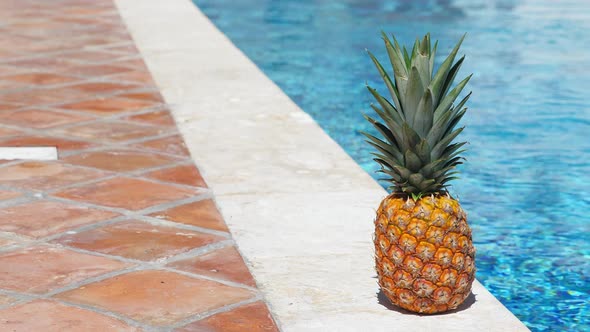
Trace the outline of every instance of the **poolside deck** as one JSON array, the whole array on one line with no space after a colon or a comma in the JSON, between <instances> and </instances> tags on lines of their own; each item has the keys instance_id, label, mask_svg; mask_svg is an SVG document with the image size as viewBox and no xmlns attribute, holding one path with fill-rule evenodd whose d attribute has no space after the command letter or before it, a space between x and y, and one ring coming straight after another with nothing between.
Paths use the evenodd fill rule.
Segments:
<instances>
[{"instance_id":1,"label":"poolside deck","mask_svg":"<svg viewBox=\"0 0 590 332\"><path fill-rule=\"evenodd\" d=\"M0 8L0 146L58 146L58 161L0 161L0 331L277 331L276 326L215 204L213 195L196 167L164 101L112 0L2 1Z\"/></svg>"}]
</instances>

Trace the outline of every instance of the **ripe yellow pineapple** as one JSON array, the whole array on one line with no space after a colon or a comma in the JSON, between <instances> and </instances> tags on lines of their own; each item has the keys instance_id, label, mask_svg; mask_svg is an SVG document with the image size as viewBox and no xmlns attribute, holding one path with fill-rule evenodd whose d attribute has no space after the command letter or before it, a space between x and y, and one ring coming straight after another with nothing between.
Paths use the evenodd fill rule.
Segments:
<instances>
[{"instance_id":1,"label":"ripe yellow pineapple","mask_svg":"<svg viewBox=\"0 0 590 332\"><path fill-rule=\"evenodd\" d=\"M463 38L434 73L434 61L437 43L432 47L428 33L422 40L416 40L411 54L393 38L393 43L384 33L383 38L393 70L393 80L374 56L369 53L385 83L391 96L392 103L368 86L378 105L371 105L382 121L366 116L380 134L381 138L365 133L369 144L376 148L375 159L381 166L381 171L392 184L389 188L392 193L380 203L375 221L375 255L379 284L383 292L392 303L407 310L422 313L437 313L457 308L469 296L475 273L474 257L475 251L466 217L457 200L453 199L446 190L448 183L456 173L455 167L462 163L461 148L465 143L452 142L464 128L455 128L466 111L465 105L470 93L455 105L455 100L471 77L467 77L451 89L452 83L465 57L453 63Z\"/></svg>"}]
</instances>

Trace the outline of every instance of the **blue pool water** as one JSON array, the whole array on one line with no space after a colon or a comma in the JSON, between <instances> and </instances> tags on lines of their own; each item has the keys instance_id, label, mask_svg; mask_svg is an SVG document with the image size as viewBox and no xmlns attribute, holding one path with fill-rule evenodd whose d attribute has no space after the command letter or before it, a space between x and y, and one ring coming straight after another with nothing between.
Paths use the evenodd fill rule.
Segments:
<instances>
[{"instance_id":1,"label":"blue pool water","mask_svg":"<svg viewBox=\"0 0 590 332\"><path fill-rule=\"evenodd\" d=\"M475 73L468 90L473 90L469 111L462 123L467 126L462 138L471 142L461 179L455 182L452 192L460 198L469 215L477 248L478 279L507 307L533 331L590 331L590 147L590 102L588 97L590 75L590 1L442 0L386 1L368 0L195 0L196 4L242 50L304 110L310 114L365 170L372 173L376 168L369 155L371 151L358 131L370 129L360 112L368 112L371 98L364 86L365 82L386 92L364 49L370 49L386 62L379 33L381 29L395 34L405 45L429 30L440 42L439 55L447 52L464 32L469 32L461 52L468 55L461 74Z\"/></svg>"}]
</instances>

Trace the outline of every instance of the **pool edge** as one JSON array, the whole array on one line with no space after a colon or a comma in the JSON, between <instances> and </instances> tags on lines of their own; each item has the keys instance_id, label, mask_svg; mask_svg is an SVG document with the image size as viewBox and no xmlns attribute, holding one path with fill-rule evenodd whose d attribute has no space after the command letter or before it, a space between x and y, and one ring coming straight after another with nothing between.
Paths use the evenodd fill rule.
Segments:
<instances>
[{"instance_id":1,"label":"pool edge","mask_svg":"<svg viewBox=\"0 0 590 332\"><path fill-rule=\"evenodd\" d=\"M474 287L477 302L467 309L450 315L430 316L412 316L389 310L377 303L375 295L378 287L374 279L371 236L373 211L386 192L367 174L330 138L239 50L188 0L148 1L114 0L164 97L172 107L172 112L192 154L200 160L199 167L211 188L239 247L283 330L288 331L316 330L355 331L359 329L391 330L392 323L401 330L452 329L456 331L524 331L529 330L476 280Z\"/></svg>"}]
</instances>

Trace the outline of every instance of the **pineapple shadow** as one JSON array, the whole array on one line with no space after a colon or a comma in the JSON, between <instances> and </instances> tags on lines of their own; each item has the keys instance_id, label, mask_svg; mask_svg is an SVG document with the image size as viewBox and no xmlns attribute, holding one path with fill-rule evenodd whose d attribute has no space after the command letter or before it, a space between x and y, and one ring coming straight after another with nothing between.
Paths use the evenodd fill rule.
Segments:
<instances>
[{"instance_id":1,"label":"pineapple shadow","mask_svg":"<svg viewBox=\"0 0 590 332\"><path fill-rule=\"evenodd\" d=\"M446 315L451 314L465 310L472 306L476 301L475 295L471 292L470 294L460 306L455 309L446 312L433 314L421 314L409 311L398 307L393 305L387 298L383 292L383 291L379 290L377 294L378 303L390 310L405 314L419 316L429 316Z\"/></svg>"}]
</instances>

